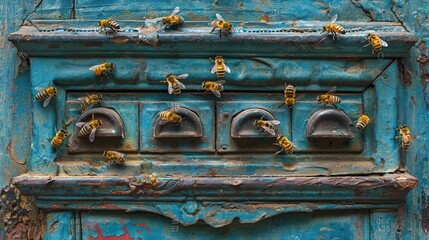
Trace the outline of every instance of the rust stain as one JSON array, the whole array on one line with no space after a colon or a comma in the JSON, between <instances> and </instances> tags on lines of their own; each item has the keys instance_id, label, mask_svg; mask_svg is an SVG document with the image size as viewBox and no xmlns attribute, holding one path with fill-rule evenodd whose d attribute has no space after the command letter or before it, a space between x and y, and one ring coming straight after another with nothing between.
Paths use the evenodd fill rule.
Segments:
<instances>
[{"instance_id":1,"label":"rust stain","mask_svg":"<svg viewBox=\"0 0 429 240\"><path fill-rule=\"evenodd\" d=\"M147 235L150 235L150 228L147 227L146 224L133 224L133 226L138 226L143 228L147 230L146 231ZM139 233L141 233L141 230L138 230Z\"/></svg>"},{"instance_id":2,"label":"rust stain","mask_svg":"<svg viewBox=\"0 0 429 240\"><path fill-rule=\"evenodd\" d=\"M52 44L48 45L48 48L53 48L54 49L59 48L61 47L57 44Z\"/></svg>"},{"instance_id":3,"label":"rust stain","mask_svg":"<svg viewBox=\"0 0 429 240\"><path fill-rule=\"evenodd\" d=\"M415 96L410 96L410 99L414 106L415 104L416 106L416 101L414 97Z\"/></svg>"},{"instance_id":4,"label":"rust stain","mask_svg":"<svg viewBox=\"0 0 429 240\"><path fill-rule=\"evenodd\" d=\"M101 42L87 42L83 44L85 47L99 47L103 46L103 43Z\"/></svg>"},{"instance_id":5,"label":"rust stain","mask_svg":"<svg viewBox=\"0 0 429 240\"><path fill-rule=\"evenodd\" d=\"M190 12L189 11L188 16L191 21L208 21L211 19L207 16L201 15L196 14L192 12Z\"/></svg>"},{"instance_id":6,"label":"rust stain","mask_svg":"<svg viewBox=\"0 0 429 240\"><path fill-rule=\"evenodd\" d=\"M91 236L88 236L88 239L93 240L133 240L126 228L126 224L125 226L124 224L122 229L124 232L124 234L119 236L104 236L102 231L99 226L97 222L94 222L94 226L93 224L94 229L97 234L97 235L95 238Z\"/></svg>"},{"instance_id":7,"label":"rust stain","mask_svg":"<svg viewBox=\"0 0 429 240\"><path fill-rule=\"evenodd\" d=\"M422 198L422 227L424 232L427 233L429 230L429 209L428 198L425 192L426 191L422 191L421 200Z\"/></svg>"},{"instance_id":8,"label":"rust stain","mask_svg":"<svg viewBox=\"0 0 429 240\"><path fill-rule=\"evenodd\" d=\"M421 76L420 80L423 87L423 90L426 96L427 89L426 91L427 80L428 82L429 80L429 76L428 69L429 61L426 54L426 43L425 41L421 41L418 45L418 47L421 53L419 60L421 72Z\"/></svg>"},{"instance_id":9,"label":"rust stain","mask_svg":"<svg viewBox=\"0 0 429 240\"><path fill-rule=\"evenodd\" d=\"M59 221L55 221L55 222L51 224L50 229L49 231L51 235L52 235L54 231L58 226Z\"/></svg>"},{"instance_id":10,"label":"rust stain","mask_svg":"<svg viewBox=\"0 0 429 240\"><path fill-rule=\"evenodd\" d=\"M412 76L411 72L405 63L401 60L399 60L399 65L398 63L399 70L402 74L401 73L400 78L402 82L405 86L411 86Z\"/></svg>"}]
</instances>

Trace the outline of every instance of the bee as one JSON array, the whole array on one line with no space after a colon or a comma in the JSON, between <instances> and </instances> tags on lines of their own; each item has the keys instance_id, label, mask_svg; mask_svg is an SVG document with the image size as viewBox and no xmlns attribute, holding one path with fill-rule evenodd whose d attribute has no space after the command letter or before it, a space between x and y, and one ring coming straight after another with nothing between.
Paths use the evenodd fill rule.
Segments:
<instances>
[{"instance_id":1,"label":"bee","mask_svg":"<svg viewBox=\"0 0 429 240\"><path fill-rule=\"evenodd\" d=\"M212 21L211 24L213 27L213 29L209 32L211 33L217 28L219 28L220 39L222 36L222 30L226 31L229 35L233 29L232 25L228 22L224 20L222 16L220 14L216 13L217 20Z\"/></svg>"},{"instance_id":2,"label":"bee","mask_svg":"<svg viewBox=\"0 0 429 240\"><path fill-rule=\"evenodd\" d=\"M106 71L114 72L113 71L116 65L110 62L106 62L104 63L92 66L88 69L91 71L93 71L94 75L97 76L107 77L107 75Z\"/></svg>"},{"instance_id":3,"label":"bee","mask_svg":"<svg viewBox=\"0 0 429 240\"><path fill-rule=\"evenodd\" d=\"M284 104L285 104L287 108L293 108L294 105L296 101L295 97L296 89L293 85L285 83L284 96L284 101L280 106Z\"/></svg>"},{"instance_id":4,"label":"bee","mask_svg":"<svg viewBox=\"0 0 429 240\"><path fill-rule=\"evenodd\" d=\"M356 125L355 125L357 129L361 131L366 127L370 120L370 119L367 115L363 114L358 118L359 119L355 121Z\"/></svg>"},{"instance_id":5,"label":"bee","mask_svg":"<svg viewBox=\"0 0 429 240\"><path fill-rule=\"evenodd\" d=\"M124 163L125 159L124 160L125 154L117 151L109 150L107 150L103 152L103 156L105 157L105 161L109 163L114 163L119 164Z\"/></svg>"},{"instance_id":6,"label":"bee","mask_svg":"<svg viewBox=\"0 0 429 240\"><path fill-rule=\"evenodd\" d=\"M160 82L168 83L168 93L170 94L174 93L174 95L178 95L180 94L182 89L185 89L185 85L181 83L178 79L185 79L189 76L188 74L184 74L176 76L172 74L167 74L166 76L166 80Z\"/></svg>"},{"instance_id":7,"label":"bee","mask_svg":"<svg viewBox=\"0 0 429 240\"><path fill-rule=\"evenodd\" d=\"M224 89L223 84L226 82L223 80L219 80L221 81L212 82L214 81L208 81L202 82L202 89L206 91L207 92L212 92L216 97L221 98L221 93Z\"/></svg>"},{"instance_id":8,"label":"bee","mask_svg":"<svg viewBox=\"0 0 429 240\"><path fill-rule=\"evenodd\" d=\"M62 144L66 137L72 136L70 135L72 134L67 134L67 131L64 129L60 129L60 130L56 132L55 136L52 138L51 143L51 147L56 149L57 148Z\"/></svg>"},{"instance_id":9,"label":"bee","mask_svg":"<svg viewBox=\"0 0 429 240\"><path fill-rule=\"evenodd\" d=\"M57 95L57 89L54 87L49 87L45 89L41 88L37 88L35 89L40 91L35 95L36 100L41 101L43 100L43 107L49 106L48 105L53 97Z\"/></svg>"},{"instance_id":10,"label":"bee","mask_svg":"<svg viewBox=\"0 0 429 240\"><path fill-rule=\"evenodd\" d=\"M162 24L164 25L164 29L168 28L167 27L171 28L180 26L184 21L183 17L176 15L180 10L179 7L176 7L170 14L170 15L163 18L162 19Z\"/></svg>"},{"instance_id":11,"label":"bee","mask_svg":"<svg viewBox=\"0 0 429 240\"><path fill-rule=\"evenodd\" d=\"M180 124L182 120L182 117L178 114L176 113L179 107L175 106L173 111L168 110L160 112L159 116L161 119L159 123L160 125L164 125L167 123L173 123Z\"/></svg>"},{"instance_id":12,"label":"bee","mask_svg":"<svg viewBox=\"0 0 429 240\"><path fill-rule=\"evenodd\" d=\"M81 136L85 136L89 135L89 139L92 143L95 139L96 130L102 126L102 121L97 119L94 119L94 115L92 115L92 120L88 122L80 122L76 123L76 126L81 128L79 132L79 133Z\"/></svg>"},{"instance_id":13,"label":"bee","mask_svg":"<svg viewBox=\"0 0 429 240\"><path fill-rule=\"evenodd\" d=\"M295 146L295 148L299 148L287 138L283 135L281 135L277 137L276 142L272 145L276 145L281 147L282 149L276 152L275 155L277 155L283 151L285 151L286 154L292 154Z\"/></svg>"},{"instance_id":14,"label":"bee","mask_svg":"<svg viewBox=\"0 0 429 240\"><path fill-rule=\"evenodd\" d=\"M377 36L376 34L372 33L371 33L366 36L366 39L369 43L363 47L366 47L370 45L372 45L372 53L378 52L381 51L382 47L388 47L388 44Z\"/></svg>"},{"instance_id":15,"label":"bee","mask_svg":"<svg viewBox=\"0 0 429 240\"><path fill-rule=\"evenodd\" d=\"M407 125L403 125L398 129L396 129L400 132L398 133L402 136L395 136L394 139L402 138L401 139L401 146L404 151L407 151L411 143L411 136L409 128L408 129Z\"/></svg>"},{"instance_id":16,"label":"bee","mask_svg":"<svg viewBox=\"0 0 429 240\"><path fill-rule=\"evenodd\" d=\"M329 35L329 33L332 34L333 40L335 40L335 36L339 41L339 38L337 34L345 34L346 32L346 31L343 27L338 24L335 24L335 22L337 19L337 14L335 14L332 18L330 23L326 25L322 28L322 32L320 33L324 33L326 31Z\"/></svg>"},{"instance_id":17,"label":"bee","mask_svg":"<svg viewBox=\"0 0 429 240\"><path fill-rule=\"evenodd\" d=\"M216 73L218 78L221 79L223 79L225 76L225 72L230 73L232 73L231 72L230 68L226 65L222 57L223 56L216 56L215 58L214 65L211 70L212 75L213 74Z\"/></svg>"},{"instance_id":18,"label":"bee","mask_svg":"<svg viewBox=\"0 0 429 240\"><path fill-rule=\"evenodd\" d=\"M84 113L91 108L96 104L101 103L103 100L103 98L101 94L90 94L85 97L81 97L77 100L81 102L81 113Z\"/></svg>"},{"instance_id":19,"label":"bee","mask_svg":"<svg viewBox=\"0 0 429 240\"><path fill-rule=\"evenodd\" d=\"M262 119L256 120L254 121L253 125L257 128L262 129L262 131L265 131L272 135L276 135L275 128L276 126L280 124L280 121L276 120L263 120L263 117L260 118Z\"/></svg>"},{"instance_id":20,"label":"bee","mask_svg":"<svg viewBox=\"0 0 429 240\"><path fill-rule=\"evenodd\" d=\"M98 22L98 31L101 32L104 30L104 31L107 34L106 28L110 28L113 32L118 33L117 29L118 30L120 29L120 25L117 22L110 19L103 19Z\"/></svg>"},{"instance_id":21,"label":"bee","mask_svg":"<svg viewBox=\"0 0 429 240\"><path fill-rule=\"evenodd\" d=\"M336 96L331 94L332 92L333 94L336 90L336 86L334 86L325 94L324 94L317 96L317 100L318 104L319 104L323 103L325 107L327 103L328 104L331 104L335 106L336 107L335 103L336 104L341 103L341 99L340 98Z\"/></svg>"}]
</instances>

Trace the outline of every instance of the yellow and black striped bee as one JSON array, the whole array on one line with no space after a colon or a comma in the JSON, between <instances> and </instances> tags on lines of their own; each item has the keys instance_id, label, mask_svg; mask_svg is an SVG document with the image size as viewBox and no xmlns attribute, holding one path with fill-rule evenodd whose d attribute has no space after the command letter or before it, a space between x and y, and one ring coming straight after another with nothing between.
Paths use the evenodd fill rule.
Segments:
<instances>
[{"instance_id":1,"label":"yellow and black striped bee","mask_svg":"<svg viewBox=\"0 0 429 240\"><path fill-rule=\"evenodd\" d=\"M101 94L90 94L85 97L81 97L77 100L81 102L81 113L84 113L91 108L96 104L101 103L103 100L103 98Z\"/></svg>"},{"instance_id":2,"label":"yellow and black striped bee","mask_svg":"<svg viewBox=\"0 0 429 240\"><path fill-rule=\"evenodd\" d=\"M256 120L254 121L253 125L259 129L262 129L262 131L265 131L272 135L276 135L276 131L275 130L276 126L280 124L280 121L276 120L263 120L263 117L260 118L262 119Z\"/></svg>"},{"instance_id":3,"label":"yellow and black striped bee","mask_svg":"<svg viewBox=\"0 0 429 240\"><path fill-rule=\"evenodd\" d=\"M185 89L185 85L181 83L178 79L185 79L190 75L186 74L183 74L176 76L172 74L167 74L166 76L166 80L160 82L168 83L168 93L171 94L178 95L180 94L182 89Z\"/></svg>"},{"instance_id":4,"label":"yellow and black striped bee","mask_svg":"<svg viewBox=\"0 0 429 240\"><path fill-rule=\"evenodd\" d=\"M284 104L285 104L287 108L293 108L294 105L296 101L295 96L296 92L296 88L293 85L285 83L284 96L284 101L280 106Z\"/></svg>"},{"instance_id":5,"label":"yellow and black striped bee","mask_svg":"<svg viewBox=\"0 0 429 240\"><path fill-rule=\"evenodd\" d=\"M372 33L371 33L366 36L366 39L369 43L363 47L366 47L370 45L372 45L372 53L378 52L381 51L382 47L388 47L388 44L377 36L376 34Z\"/></svg>"},{"instance_id":6,"label":"yellow and black striped bee","mask_svg":"<svg viewBox=\"0 0 429 240\"><path fill-rule=\"evenodd\" d=\"M76 123L76 126L81 128L79 132L79 133L81 136L85 136L89 135L89 139L92 143L95 139L96 132L99 127L100 129L102 125L102 121L97 119L94 119L94 115L92 115L92 120L88 122L80 122Z\"/></svg>"},{"instance_id":7,"label":"yellow and black striped bee","mask_svg":"<svg viewBox=\"0 0 429 240\"><path fill-rule=\"evenodd\" d=\"M121 164L125 162L125 154L117 151L109 150L107 150L103 152L103 157L104 155L105 159L106 162L111 164L112 163Z\"/></svg>"},{"instance_id":8,"label":"yellow and black striped bee","mask_svg":"<svg viewBox=\"0 0 429 240\"><path fill-rule=\"evenodd\" d=\"M104 63L92 66L88 69L91 71L93 71L94 75L97 76L107 77L107 75L106 71L114 72L113 71L116 65L110 62L106 62Z\"/></svg>"},{"instance_id":9,"label":"yellow and black striped bee","mask_svg":"<svg viewBox=\"0 0 429 240\"><path fill-rule=\"evenodd\" d=\"M226 31L229 34L231 34L231 32L233 29L232 25L228 22L224 20L222 16L220 14L216 13L217 20L212 21L211 24L213 27L213 29L209 32L211 33L217 28L219 28L220 39L222 36L222 30Z\"/></svg>"},{"instance_id":10,"label":"yellow and black striped bee","mask_svg":"<svg viewBox=\"0 0 429 240\"><path fill-rule=\"evenodd\" d=\"M296 145L291 142L288 138L283 135L281 135L277 137L276 142L272 145L276 145L281 147L282 149L276 152L275 155L277 155L283 151L285 151L286 154L292 154L294 150L294 146L295 148L299 148Z\"/></svg>"},{"instance_id":11,"label":"yellow and black striped bee","mask_svg":"<svg viewBox=\"0 0 429 240\"><path fill-rule=\"evenodd\" d=\"M219 80L221 81L215 81L217 82L212 81L208 81L202 82L202 89L206 91L207 92L212 92L216 97L221 98L221 93L224 89L223 84L226 82L223 80Z\"/></svg>"},{"instance_id":12,"label":"yellow and black striped bee","mask_svg":"<svg viewBox=\"0 0 429 240\"><path fill-rule=\"evenodd\" d=\"M52 138L51 143L51 147L53 148L57 148L64 142L65 138L71 136L71 134L67 134L67 131L64 129L60 129L60 130L56 132L55 136Z\"/></svg>"},{"instance_id":13,"label":"yellow and black striped bee","mask_svg":"<svg viewBox=\"0 0 429 240\"><path fill-rule=\"evenodd\" d=\"M176 105L173 110L168 110L162 111L159 115L159 116L161 119L159 123L160 125L164 125L168 123L171 123L180 124L182 120L182 117L178 114L176 113L178 109L178 108Z\"/></svg>"},{"instance_id":14,"label":"yellow and black striped bee","mask_svg":"<svg viewBox=\"0 0 429 240\"><path fill-rule=\"evenodd\" d=\"M326 107L326 104L331 104L335 106L336 107L335 103L336 104L341 103L341 99L338 97L334 95L331 94L336 92L336 86L334 86L325 94L324 94L317 96L317 100L318 104L319 104L323 103Z\"/></svg>"},{"instance_id":15,"label":"yellow and black striped bee","mask_svg":"<svg viewBox=\"0 0 429 240\"><path fill-rule=\"evenodd\" d=\"M395 136L394 139L402 138L401 139L401 146L404 151L407 151L411 143L411 136L409 128L408 129L407 125L403 125L398 129L396 129L400 132L398 133L402 136Z\"/></svg>"},{"instance_id":16,"label":"yellow and black striped bee","mask_svg":"<svg viewBox=\"0 0 429 240\"><path fill-rule=\"evenodd\" d=\"M110 19L103 19L98 22L98 31L101 32L103 31L107 33L106 29L109 28L114 32L117 33L120 28L120 26L117 22Z\"/></svg>"},{"instance_id":17,"label":"yellow and black striped bee","mask_svg":"<svg viewBox=\"0 0 429 240\"><path fill-rule=\"evenodd\" d=\"M356 125L355 125L358 130L362 131L368 124L370 120L369 116L368 116L364 114L363 114L358 118L359 119L355 121Z\"/></svg>"},{"instance_id":18,"label":"yellow and black striped bee","mask_svg":"<svg viewBox=\"0 0 429 240\"><path fill-rule=\"evenodd\" d=\"M326 25L322 28L322 32L320 33L324 33L325 31L329 34L332 34L333 40L335 40L335 36L339 41L339 38L337 34L345 34L346 32L346 31L343 27L338 24L335 24L335 23L337 19L337 14L335 14L332 18L330 23Z\"/></svg>"},{"instance_id":19,"label":"yellow and black striped bee","mask_svg":"<svg viewBox=\"0 0 429 240\"><path fill-rule=\"evenodd\" d=\"M180 26L184 21L183 17L176 15L180 10L179 7L176 7L170 14L170 15L163 18L162 19L162 24L164 25L164 29L168 28L166 27L173 28Z\"/></svg>"},{"instance_id":20,"label":"yellow and black striped bee","mask_svg":"<svg viewBox=\"0 0 429 240\"><path fill-rule=\"evenodd\" d=\"M223 56L216 56L215 58L214 65L211 70L212 75L213 74L216 73L219 80L220 79L224 79L225 75L225 72L230 73L232 73L231 72L230 68L226 65L222 57Z\"/></svg>"},{"instance_id":21,"label":"yellow and black striped bee","mask_svg":"<svg viewBox=\"0 0 429 240\"><path fill-rule=\"evenodd\" d=\"M36 100L41 101L43 100L43 107L49 106L48 105L53 97L57 95L57 89L54 87L49 87L45 89L41 88L37 88L35 89L40 91L35 95Z\"/></svg>"}]
</instances>

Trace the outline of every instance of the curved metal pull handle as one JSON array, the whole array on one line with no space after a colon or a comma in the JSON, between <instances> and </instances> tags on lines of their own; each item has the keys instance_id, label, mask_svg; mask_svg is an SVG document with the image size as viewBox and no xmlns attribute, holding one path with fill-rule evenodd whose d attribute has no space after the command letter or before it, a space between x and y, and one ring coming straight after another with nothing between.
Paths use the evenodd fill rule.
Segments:
<instances>
[{"instance_id":1,"label":"curved metal pull handle","mask_svg":"<svg viewBox=\"0 0 429 240\"><path fill-rule=\"evenodd\" d=\"M255 120L259 120L263 116L263 120L275 120L274 116L266 110L261 108L251 108L242 111L233 117L231 125L231 137L236 139L247 138L259 138L276 137L277 135L264 134L259 130L253 124Z\"/></svg>"},{"instance_id":2,"label":"curved metal pull handle","mask_svg":"<svg viewBox=\"0 0 429 240\"><path fill-rule=\"evenodd\" d=\"M102 121L102 126L98 130L97 128L96 137L119 138L125 138L124 131L124 124L121 118L118 113L114 110L109 108L101 107L96 107L98 108L93 108L89 110L80 116L77 122L87 122L92 120L92 115L94 115L94 118ZM88 138L88 136L83 136L79 134L80 128L76 127L74 131L76 136L80 138Z\"/></svg>"},{"instance_id":3,"label":"curved metal pull handle","mask_svg":"<svg viewBox=\"0 0 429 240\"><path fill-rule=\"evenodd\" d=\"M173 123L169 123L162 125L160 123L161 119L162 118L158 117L155 122L153 136L155 138L198 138L202 137L202 125L200 117L193 111L187 108L179 107L173 111L183 117L181 123L177 124ZM172 108L167 110L174 110Z\"/></svg>"}]
</instances>

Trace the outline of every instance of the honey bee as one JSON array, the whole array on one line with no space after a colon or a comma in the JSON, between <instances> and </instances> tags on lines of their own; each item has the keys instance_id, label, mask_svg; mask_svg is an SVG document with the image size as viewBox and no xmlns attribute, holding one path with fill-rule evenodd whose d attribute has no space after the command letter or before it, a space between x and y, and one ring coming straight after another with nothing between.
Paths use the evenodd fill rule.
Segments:
<instances>
[{"instance_id":1,"label":"honey bee","mask_svg":"<svg viewBox=\"0 0 429 240\"><path fill-rule=\"evenodd\" d=\"M120 25L117 22L110 19L103 19L98 22L98 31L101 32L104 30L105 33L107 34L106 28L110 28L113 32L118 33L117 29L118 30L120 29Z\"/></svg>"},{"instance_id":2,"label":"honey bee","mask_svg":"<svg viewBox=\"0 0 429 240\"><path fill-rule=\"evenodd\" d=\"M66 137L72 136L70 135L72 134L67 134L67 131L64 129L59 129L61 130L57 131L55 135L51 141L51 147L56 149L57 148L62 144Z\"/></svg>"},{"instance_id":3,"label":"honey bee","mask_svg":"<svg viewBox=\"0 0 429 240\"><path fill-rule=\"evenodd\" d=\"M219 80L221 81L212 82L214 81L208 81L202 82L202 89L206 91L207 92L212 92L216 97L221 98L221 93L224 89L223 84L226 82L223 80Z\"/></svg>"},{"instance_id":4,"label":"honey bee","mask_svg":"<svg viewBox=\"0 0 429 240\"><path fill-rule=\"evenodd\" d=\"M189 76L188 74L184 74L176 76L172 74L167 74L166 76L166 80L160 82L168 83L168 93L171 94L178 95L180 94L182 89L185 89L185 85L181 83L178 79L185 79Z\"/></svg>"},{"instance_id":5,"label":"honey bee","mask_svg":"<svg viewBox=\"0 0 429 240\"><path fill-rule=\"evenodd\" d=\"M233 29L232 25L228 22L224 20L222 16L220 14L216 13L217 20L212 21L211 24L213 27L213 29L209 32L211 33L217 28L219 28L220 39L222 36L222 30L226 31L229 35Z\"/></svg>"},{"instance_id":6,"label":"honey bee","mask_svg":"<svg viewBox=\"0 0 429 240\"><path fill-rule=\"evenodd\" d=\"M341 99L340 98L336 96L331 94L332 92L333 94L336 90L336 86L334 86L325 94L324 94L317 96L317 100L318 104L319 104L323 103L325 107L327 103L328 104L331 104L335 106L336 107L335 103L336 104L341 103Z\"/></svg>"},{"instance_id":7,"label":"honey bee","mask_svg":"<svg viewBox=\"0 0 429 240\"><path fill-rule=\"evenodd\" d=\"M164 29L168 28L167 27L171 28L180 26L184 21L183 17L176 15L180 10L179 7L176 7L170 14L170 15L163 18L162 19L162 24L164 25Z\"/></svg>"},{"instance_id":8,"label":"honey bee","mask_svg":"<svg viewBox=\"0 0 429 240\"><path fill-rule=\"evenodd\" d=\"M330 23L326 25L322 28L322 32L320 33L324 33L326 31L329 35L329 33L332 34L333 40L335 40L335 36L339 41L339 38L337 34L345 34L346 32L346 31L343 27L338 24L335 24L335 23L337 19L337 14L335 14L332 18Z\"/></svg>"},{"instance_id":9,"label":"honey bee","mask_svg":"<svg viewBox=\"0 0 429 240\"><path fill-rule=\"evenodd\" d=\"M110 62L106 62L104 63L92 66L88 69L91 71L93 71L94 75L97 76L107 77L107 75L106 71L114 72L113 71L116 65Z\"/></svg>"},{"instance_id":10,"label":"honey bee","mask_svg":"<svg viewBox=\"0 0 429 240\"><path fill-rule=\"evenodd\" d=\"M35 89L40 91L35 95L36 100L41 101L43 100L43 107L49 106L48 105L53 97L57 95L57 89L54 87L49 87L45 89L41 88L37 88Z\"/></svg>"},{"instance_id":11,"label":"honey bee","mask_svg":"<svg viewBox=\"0 0 429 240\"><path fill-rule=\"evenodd\" d=\"M218 78L221 79L223 79L225 76L225 72L230 73L232 73L231 72L230 68L226 65L222 57L223 56L216 56L215 58L214 65L211 70L212 75L213 74L216 73Z\"/></svg>"},{"instance_id":12,"label":"honey bee","mask_svg":"<svg viewBox=\"0 0 429 240\"><path fill-rule=\"evenodd\" d=\"M102 126L102 121L97 119L94 119L94 115L92 115L92 120L88 122L80 122L76 123L76 126L81 128L79 132L79 133L81 136L85 136L89 135L89 139L92 143L95 139L96 130Z\"/></svg>"},{"instance_id":13,"label":"honey bee","mask_svg":"<svg viewBox=\"0 0 429 240\"><path fill-rule=\"evenodd\" d=\"M160 125L164 125L167 123L173 123L180 124L182 120L182 117L178 114L176 113L178 109L178 108L176 105L173 110L174 111L169 110L163 111L159 114L159 116L161 119L159 123Z\"/></svg>"},{"instance_id":14,"label":"honey bee","mask_svg":"<svg viewBox=\"0 0 429 240\"><path fill-rule=\"evenodd\" d=\"M261 131L265 131L272 135L276 135L276 131L275 130L276 126L280 124L280 121L276 120L263 120L263 117L260 118L262 119L256 120L255 120L253 124L256 128L261 129L263 130Z\"/></svg>"},{"instance_id":15,"label":"honey bee","mask_svg":"<svg viewBox=\"0 0 429 240\"><path fill-rule=\"evenodd\" d=\"M372 45L372 53L378 52L381 51L382 47L388 47L388 44L377 36L376 34L372 33L371 33L366 36L366 39L369 43L363 47L366 47L370 45Z\"/></svg>"},{"instance_id":16,"label":"honey bee","mask_svg":"<svg viewBox=\"0 0 429 240\"><path fill-rule=\"evenodd\" d=\"M296 89L293 85L285 83L284 96L284 101L280 106L284 104L285 104L287 108L293 108L294 105L296 101L295 97Z\"/></svg>"},{"instance_id":17,"label":"honey bee","mask_svg":"<svg viewBox=\"0 0 429 240\"><path fill-rule=\"evenodd\" d=\"M90 109L91 108L96 104L101 103L103 100L103 98L101 94L90 94L85 97L81 97L77 100L81 102L81 113L83 113Z\"/></svg>"},{"instance_id":18,"label":"honey bee","mask_svg":"<svg viewBox=\"0 0 429 240\"><path fill-rule=\"evenodd\" d=\"M105 157L105 161L108 163L113 163L120 164L124 163L125 159L124 160L125 154L117 151L109 150L107 150L103 152L103 156Z\"/></svg>"},{"instance_id":19,"label":"honey bee","mask_svg":"<svg viewBox=\"0 0 429 240\"><path fill-rule=\"evenodd\" d=\"M275 155L277 155L283 151L285 151L286 154L292 154L295 146L295 148L299 148L287 138L283 135L281 135L277 137L276 142L272 145L276 145L281 147L282 149L276 152Z\"/></svg>"},{"instance_id":20,"label":"honey bee","mask_svg":"<svg viewBox=\"0 0 429 240\"><path fill-rule=\"evenodd\" d=\"M355 121L356 125L355 125L357 129L361 131L366 127L370 120L370 119L367 115L363 114L358 118L359 119Z\"/></svg>"},{"instance_id":21,"label":"honey bee","mask_svg":"<svg viewBox=\"0 0 429 240\"><path fill-rule=\"evenodd\" d=\"M408 129L407 125L403 125L398 129L397 129L401 135L402 136L395 136L394 139L402 138L401 139L401 146L404 151L407 151L411 143L411 136L409 128Z\"/></svg>"}]
</instances>

